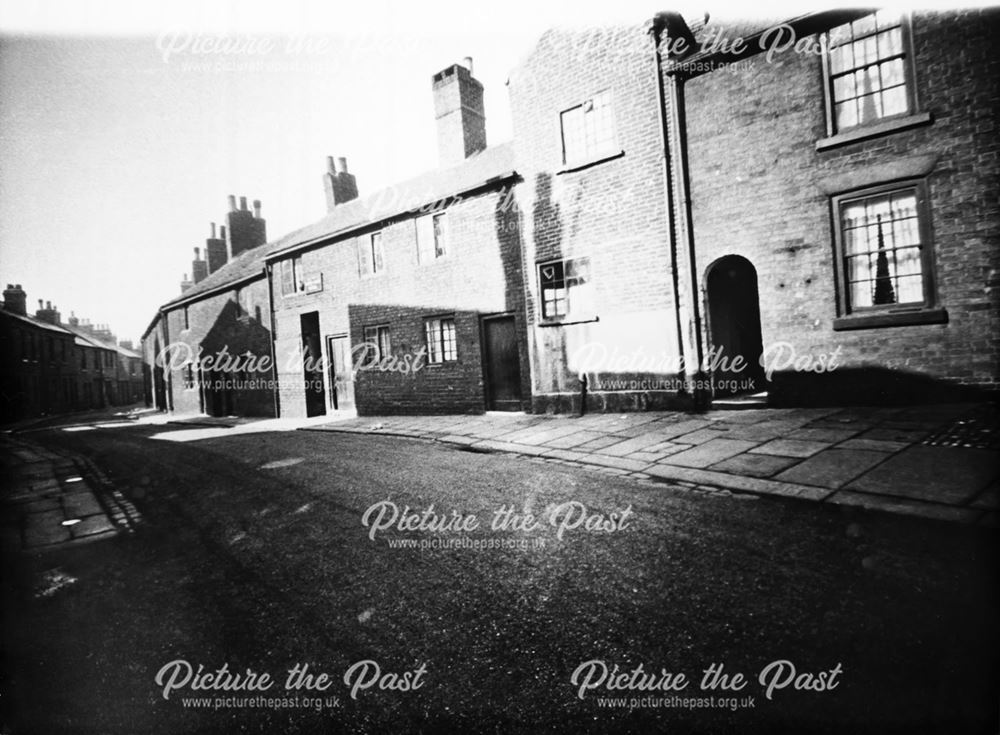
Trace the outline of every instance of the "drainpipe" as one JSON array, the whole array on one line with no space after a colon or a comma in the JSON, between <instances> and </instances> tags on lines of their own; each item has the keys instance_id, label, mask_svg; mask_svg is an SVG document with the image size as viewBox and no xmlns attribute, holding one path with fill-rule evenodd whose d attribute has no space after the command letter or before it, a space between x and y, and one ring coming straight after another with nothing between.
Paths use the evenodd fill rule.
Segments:
<instances>
[{"instance_id":1,"label":"drainpipe","mask_svg":"<svg viewBox=\"0 0 1000 735\"><path fill-rule=\"evenodd\" d=\"M168 413L172 413L174 409L172 377L172 370L164 368L165 392L165 407ZM169 327L168 312L161 309L160 313L161 317L163 334L163 343L165 348L170 344L169 337Z\"/></svg>"},{"instance_id":2,"label":"drainpipe","mask_svg":"<svg viewBox=\"0 0 1000 735\"><path fill-rule=\"evenodd\" d=\"M275 418L280 418L280 396L278 374L278 368L276 358L276 341L275 314L273 292L273 266L269 262L265 267L267 286L268 290L270 339L269 342L272 365L272 369L274 378L272 392Z\"/></svg>"},{"instance_id":3,"label":"drainpipe","mask_svg":"<svg viewBox=\"0 0 1000 735\"><path fill-rule=\"evenodd\" d=\"M695 410L706 409L711 402L711 392L704 387L707 383L703 365L704 359L699 281L698 275L690 191L690 175L688 162L684 86L684 78L680 69L667 69L666 101L669 108L669 116L664 122L665 126L667 171L671 202L681 201L681 206L677 212L681 227L672 227L672 235L679 229L684 232L690 282L690 306L694 330L694 342L696 366L695 379L697 384L692 392ZM657 44L658 89L663 93L659 80L662 62L659 52L659 40L665 30L669 42L670 20L684 23L678 15L666 13L657 15L653 24L654 39ZM677 177L670 176L669 160L676 163Z\"/></svg>"},{"instance_id":4,"label":"drainpipe","mask_svg":"<svg viewBox=\"0 0 1000 735\"><path fill-rule=\"evenodd\" d=\"M666 28L666 19L660 14L655 17L649 32L653 41L653 52L655 83L663 166L663 184L669 242L671 281L675 304L674 309L676 338L681 376L684 376L685 350L679 300L679 280L677 259L674 193L672 183L668 123L663 86L661 44L662 33ZM686 394L686 386L682 383L681 392Z\"/></svg>"}]
</instances>

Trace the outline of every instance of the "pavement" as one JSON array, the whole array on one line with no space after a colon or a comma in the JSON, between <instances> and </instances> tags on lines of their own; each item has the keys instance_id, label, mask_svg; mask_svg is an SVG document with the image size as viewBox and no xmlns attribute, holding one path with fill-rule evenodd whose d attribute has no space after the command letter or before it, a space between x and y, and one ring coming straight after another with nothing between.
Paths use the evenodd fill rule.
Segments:
<instances>
[{"instance_id":1,"label":"pavement","mask_svg":"<svg viewBox=\"0 0 1000 735\"><path fill-rule=\"evenodd\" d=\"M3 474L0 499L4 519L0 531L4 548L28 551L37 551L112 537L124 532L131 532L140 519L139 513L127 499L111 485L104 473L86 457L63 451L57 452L11 434L2 434L0 438L0 466Z\"/></svg>"},{"instance_id":2,"label":"pavement","mask_svg":"<svg viewBox=\"0 0 1000 735\"><path fill-rule=\"evenodd\" d=\"M1000 418L993 404L951 404L902 407L805 408L710 411L702 414L659 412L576 416L491 413L477 416L403 416L363 417L299 427L303 430L389 435L431 440L483 452L506 452L599 468L643 480L666 481L689 486L861 507L894 513L996 527L1000 518L1000 462Z\"/></svg>"}]
</instances>

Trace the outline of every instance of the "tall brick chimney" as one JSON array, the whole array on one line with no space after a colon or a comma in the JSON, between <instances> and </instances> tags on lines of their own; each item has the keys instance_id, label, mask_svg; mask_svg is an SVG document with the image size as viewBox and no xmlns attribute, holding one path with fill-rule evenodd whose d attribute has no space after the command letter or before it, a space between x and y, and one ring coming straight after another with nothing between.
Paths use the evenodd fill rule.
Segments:
<instances>
[{"instance_id":1,"label":"tall brick chimney","mask_svg":"<svg viewBox=\"0 0 1000 735\"><path fill-rule=\"evenodd\" d=\"M39 308L36 312L35 317L48 323L57 325L61 323L61 316L58 311L56 306L54 308L50 300L44 303L39 298Z\"/></svg>"},{"instance_id":2,"label":"tall brick chimney","mask_svg":"<svg viewBox=\"0 0 1000 735\"><path fill-rule=\"evenodd\" d=\"M259 200L253 200L253 211L248 210L246 197L240 197L240 208L236 208L234 196L230 195L229 200L230 210L227 214L228 235L227 244L230 258L235 258L242 252L266 243L266 231L265 220L260 217L261 204Z\"/></svg>"},{"instance_id":3,"label":"tall brick chimney","mask_svg":"<svg viewBox=\"0 0 1000 735\"><path fill-rule=\"evenodd\" d=\"M358 194L356 179L354 175L348 172L347 159L343 157L327 157L327 163L328 171L323 177L328 212L332 212L336 206L357 198Z\"/></svg>"},{"instance_id":4,"label":"tall brick chimney","mask_svg":"<svg viewBox=\"0 0 1000 735\"><path fill-rule=\"evenodd\" d=\"M22 289L21 284L12 285L8 284L3 293L4 305L5 310L17 315L26 316L26 292Z\"/></svg>"},{"instance_id":5,"label":"tall brick chimney","mask_svg":"<svg viewBox=\"0 0 1000 735\"><path fill-rule=\"evenodd\" d=\"M201 252L201 248L195 247L194 250L194 259L192 262L192 268L191 272L192 278L192 283L197 284L208 275L208 264L202 257Z\"/></svg>"},{"instance_id":6,"label":"tall brick chimney","mask_svg":"<svg viewBox=\"0 0 1000 735\"><path fill-rule=\"evenodd\" d=\"M223 266L228 261L228 255L226 243L226 230L225 225L221 227L221 236L217 237L216 228L216 224L211 222L211 236L206 240L207 268L209 273L213 273Z\"/></svg>"},{"instance_id":7,"label":"tall brick chimney","mask_svg":"<svg viewBox=\"0 0 1000 735\"><path fill-rule=\"evenodd\" d=\"M432 79L440 165L444 167L458 164L469 156L486 148L485 119L482 84L472 76L472 60L467 56L465 65L455 64L435 74Z\"/></svg>"}]
</instances>

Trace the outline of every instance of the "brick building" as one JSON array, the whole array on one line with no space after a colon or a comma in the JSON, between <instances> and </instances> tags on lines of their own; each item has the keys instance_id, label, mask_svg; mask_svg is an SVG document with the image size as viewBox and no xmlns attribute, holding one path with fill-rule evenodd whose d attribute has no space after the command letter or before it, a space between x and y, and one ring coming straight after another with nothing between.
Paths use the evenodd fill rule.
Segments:
<instances>
[{"instance_id":1,"label":"brick building","mask_svg":"<svg viewBox=\"0 0 1000 735\"><path fill-rule=\"evenodd\" d=\"M162 306L142 337L142 347L147 403L162 410L215 415L275 416L273 371L250 372L227 360L249 352L254 355L271 355L271 312L262 258L267 249L265 220L261 217L261 203L254 200L252 211L241 196L238 207L235 195L230 197L224 225L211 224L204 250L195 247L190 280L185 276L181 284L182 294ZM204 355L221 357L214 363L198 358Z\"/></svg>"},{"instance_id":2,"label":"brick building","mask_svg":"<svg viewBox=\"0 0 1000 735\"><path fill-rule=\"evenodd\" d=\"M998 61L991 42L997 29L997 10L917 14L812 13L780 25L686 24L680 16L664 14L644 29L546 35L511 77L510 89L519 167L526 183L517 191L525 216L526 281L536 408L578 406L581 372L588 382L588 406L599 409L717 400L735 392L767 392L770 404L923 400L963 395L966 387L997 389L998 176ZM739 357L743 369L725 363Z\"/></svg>"},{"instance_id":3,"label":"brick building","mask_svg":"<svg viewBox=\"0 0 1000 735\"><path fill-rule=\"evenodd\" d=\"M275 338L282 416L307 416L354 408L361 414L394 413L477 413L486 410L523 410L531 406L520 248L520 216L511 191L517 180L511 145L486 146L482 88L467 66L454 64L432 77L441 168L359 200L355 181L340 158L324 177L330 214L319 222L282 239L266 257L275 311ZM322 357L315 365L303 364L302 357Z\"/></svg>"},{"instance_id":4,"label":"brick building","mask_svg":"<svg viewBox=\"0 0 1000 735\"><path fill-rule=\"evenodd\" d=\"M34 316L27 313L25 292L20 285L9 284L4 292L4 303L0 313L0 383L2 387L4 420L14 420L110 406L123 406L140 402L143 393L142 360L127 341L119 344L106 326L94 327L71 316L64 324L58 309L49 302L40 301Z\"/></svg>"},{"instance_id":5,"label":"brick building","mask_svg":"<svg viewBox=\"0 0 1000 735\"><path fill-rule=\"evenodd\" d=\"M996 9L912 14L824 11L757 26L662 13L643 25L585 32L548 31L509 76L513 142L487 148L481 87L468 65L453 65L432 77L441 168L363 198L343 159L331 159L325 179L328 216L267 245L262 228L247 230L252 245L237 255L214 235L176 299L163 307L143 339L152 402L183 411L248 412L251 405L285 416L308 416L355 408L362 414L472 412L492 409L562 411L706 407L741 393L753 404L858 403L948 399L997 390L998 342L998 60L990 47L999 25ZM226 346L273 357L275 390L246 399L177 388L197 383L180 369L157 372L153 355L177 338L193 347Z\"/></svg>"},{"instance_id":6,"label":"brick building","mask_svg":"<svg viewBox=\"0 0 1000 735\"><path fill-rule=\"evenodd\" d=\"M796 36L828 49L818 54L787 48L789 33L742 27L751 52L764 47L774 52L738 55L707 52L665 65L666 83L682 86L690 186L694 263L704 302L702 329L706 345L721 345L752 358L761 352L775 370L768 386L771 403L919 400L959 394L958 384L996 390L999 359L998 245L1000 241L1000 135L1000 60L994 50L1000 15L996 8L955 12L816 14L789 23ZM787 364L792 355L832 355L836 350L839 367L831 372L796 371ZM724 22L700 28L698 38L719 34ZM717 68L724 61L738 61L736 69Z\"/></svg>"}]
</instances>

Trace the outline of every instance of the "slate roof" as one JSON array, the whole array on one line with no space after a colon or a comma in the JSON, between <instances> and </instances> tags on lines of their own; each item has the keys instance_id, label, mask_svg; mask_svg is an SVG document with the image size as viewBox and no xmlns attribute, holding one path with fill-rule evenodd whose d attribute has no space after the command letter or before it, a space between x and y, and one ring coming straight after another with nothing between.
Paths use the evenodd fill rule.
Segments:
<instances>
[{"instance_id":1,"label":"slate roof","mask_svg":"<svg viewBox=\"0 0 1000 735\"><path fill-rule=\"evenodd\" d=\"M52 324L36 317L28 315L20 315L5 309L0 308L0 314L11 318L17 321L24 322L34 327L56 332L66 333L68 330L61 326Z\"/></svg>"},{"instance_id":2,"label":"slate roof","mask_svg":"<svg viewBox=\"0 0 1000 735\"><path fill-rule=\"evenodd\" d=\"M235 283L263 276L264 265L268 258L338 236L418 209L435 202L444 201L468 191L515 175L514 149L512 143L504 143L474 154L456 166L427 172L414 178L340 205L320 220L292 232L276 240L245 251L222 267L161 307L165 309L188 302Z\"/></svg>"}]
</instances>

